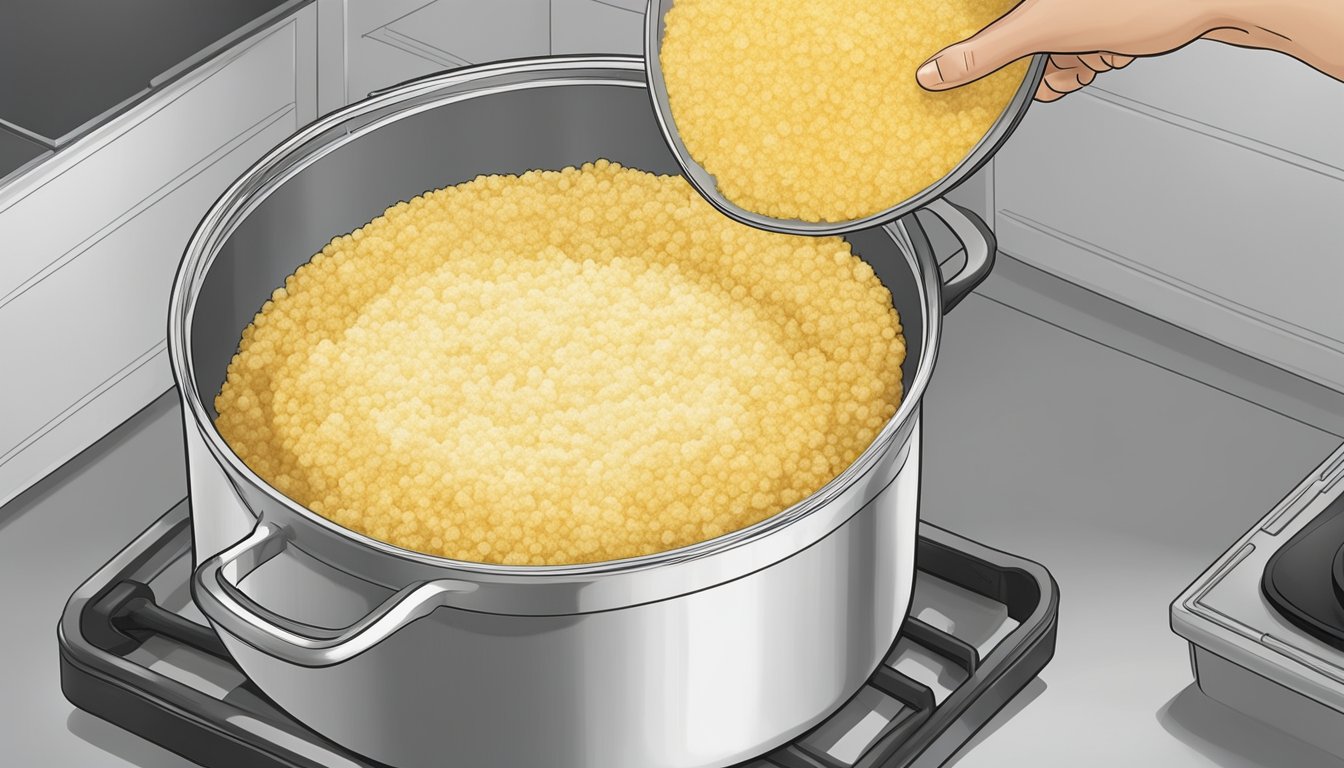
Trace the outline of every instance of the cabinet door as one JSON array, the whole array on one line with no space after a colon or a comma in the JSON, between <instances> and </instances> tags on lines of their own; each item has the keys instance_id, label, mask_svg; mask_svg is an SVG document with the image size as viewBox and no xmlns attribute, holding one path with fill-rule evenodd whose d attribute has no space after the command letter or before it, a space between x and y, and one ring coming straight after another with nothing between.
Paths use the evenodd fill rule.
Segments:
<instances>
[{"instance_id":1,"label":"cabinet door","mask_svg":"<svg viewBox=\"0 0 1344 768\"><path fill-rule=\"evenodd\" d=\"M488 61L544 55L550 52L550 12L548 0L430 0L382 2L375 0L349 0L349 99L355 102L375 90L430 73Z\"/></svg>"},{"instance_id":2,"label":"cabinet door","mask_svg":"<svg viewBox=\"0 0 1344 768\"><path fill-rule=\"evenodd\" d=\"M0 241L8 244L0 257L0 359L6 360L5 397L0 399L0 504L82 450L172 386L165 350L167 306L173 276L191 232L223 189L259 157L315 115L314 8L307 6L90 134L0 191Z\"/></svg>"}]
</instances>

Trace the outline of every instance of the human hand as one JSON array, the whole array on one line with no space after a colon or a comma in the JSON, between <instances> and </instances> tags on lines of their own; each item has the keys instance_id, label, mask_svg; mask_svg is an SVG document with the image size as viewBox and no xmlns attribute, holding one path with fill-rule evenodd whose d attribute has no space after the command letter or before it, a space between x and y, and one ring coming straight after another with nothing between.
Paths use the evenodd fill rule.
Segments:
<instances>
[{"instance_id":1,"label":"human hand","mask_svg":"<svg viewBox=\"0 0 1344 768\"><path fill-rule=\"evenodd\" d=\"M1054 101L1091 83L1097 74L1127 66L1135 57L1159 54L1179 48L1207 32L1198 9L1203 4L1168 0L1110 0L1103 2L1081 2L1077 0L1025 0L1014 9L971 38L944 48L918 69L917 79L923 88L938 91L961 86L985 76L1018 59L1040 52L1051 54L1044 78L1035 96L1039 101Z\"/></svg>"},{"instance_id":2,"label":"human hand","mask_svg":"<svg viewBox=\"0 0 1344 768\"><path fill-rule=\"evenodd\" d=\"M1273 3L1250 0L1025 0L975 36L944 48L918 69L916 77L922 87L938 92L975 81L1020 58L1039 53L1051 54L1045 75L1035 98L1052 102L1091 83L1097 74L1128 65L1134 58L1170 52L1202 37L1244 47L1276 50L1292 56L1337 79L1344 79L1344 3L1339 0L1282 0Z\"/></svg>"}]
</instances>

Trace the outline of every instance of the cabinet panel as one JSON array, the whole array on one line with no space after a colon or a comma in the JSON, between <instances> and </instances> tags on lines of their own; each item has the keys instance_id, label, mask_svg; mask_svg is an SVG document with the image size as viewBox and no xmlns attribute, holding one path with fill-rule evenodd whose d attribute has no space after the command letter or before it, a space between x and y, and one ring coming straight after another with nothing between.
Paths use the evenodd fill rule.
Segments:
<instances>
[{"instance_id":1,"label":"cabinet panel","mask_svg":"<svg viewBox=\"0 0 1344 768\"><path fill-rule=\"evenodd\" d=\"M43 437L46 430L75 408L155 356L152 374L160 392L172 385L166 360L157 354L165 346L168 302L172 280L185 245L201 216L222 190L264 152L298 128L294 110L289 108L250 129L226 151L191 170L165 198L123 224L61 271L28 290L0 310L0 359L29 361L6 376L6 397L0 400L0 472L12 456Z\"/></svg>"},{"instance_id":2,"label":"cabinet panel","mask_svg":"<svg viewBox=\"0 0 1344 768\"><path fill-rule=\"evenodd\" d=\"M68 148L47 163L0 191L0 241L7 245L0 256L0 308L19 291L78 254L130 210L165 195L164 185L267 115L295 101L295 22L290 22L197 79L168 90Z\"/></svg>"},{"instance_id":3,"label":"cabinet panel","mask_svg":"<svg viewBox=\"0 0 1344 768\"><path fill-rule=\"evenodd\" d=\"M165 351L168 301L172 280L191 232L220 193L262 155L314 116L316 101L315 41L315 11L310 5L141 104L6 187L0 213L0 242L19 243L19 249L0 253L0 274L12 286L0 299L0 358L9 361L0 408L0 505L66 461L172 386Z\"/></svg>"}]
</instances>

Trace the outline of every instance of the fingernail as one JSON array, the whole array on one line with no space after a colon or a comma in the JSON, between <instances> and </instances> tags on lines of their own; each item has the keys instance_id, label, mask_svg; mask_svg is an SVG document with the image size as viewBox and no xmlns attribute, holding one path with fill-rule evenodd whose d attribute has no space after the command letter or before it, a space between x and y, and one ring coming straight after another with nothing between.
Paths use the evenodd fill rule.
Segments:
<instances>
[{"instance_id":1,"label":"fingernail","mask_svg":"<svg viewBox=\"0 0 1344 768\"><path fill-rule=\"evenodd\" d=\"M944 81L936 58L928 61L919 67L916 73L917 82L923 87L927 89L934 89L942 85Z\"/></svg>"}]
</instances>

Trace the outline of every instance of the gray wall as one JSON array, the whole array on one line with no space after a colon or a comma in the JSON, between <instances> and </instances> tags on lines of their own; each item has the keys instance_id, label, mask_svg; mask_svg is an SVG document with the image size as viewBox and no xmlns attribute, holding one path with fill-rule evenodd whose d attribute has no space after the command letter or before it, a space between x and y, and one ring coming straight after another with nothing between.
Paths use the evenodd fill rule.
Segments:
<instances>
[{"instance_id":1,"label":"gray wall","mask_svg":"<svg viewBox=\"0 0 1344 768\"><path fill-rule=\"evenodd\" d=\"M347 27L349 99L358 101L370 91L436 71L493 60L549 54L610 52L638 54L642 49L640 33L644 0L430 0L348 0Z\"/></svg>"},{"instance_id":2,"label":"gray wall","mask_svg":"<svg viewBox=\"0 0 1344 768\"><path fill-rule=\"evenodd\" d=\"M643 28L643 13L646 3L640 0L551 0L552 26L552 48L556 54L602 52L636 54L642 54Z\"/></svg>"},{"instance_id":3,"label":"gray wall","mask_svg":"<svg viewBox=\"0 0 1344 768\"><path fill-rule=\"evenodd\" d=\"M992 197L1001 248L1010 255L1216 341L1329 386L1344 390L1344 169L1344 85L1284 56L1201 41L1166 57L1135 62L1129 69L1100 77L1092 87L1053 104L1035 106L996 160Z\"/></svg>"}]
</instances>

